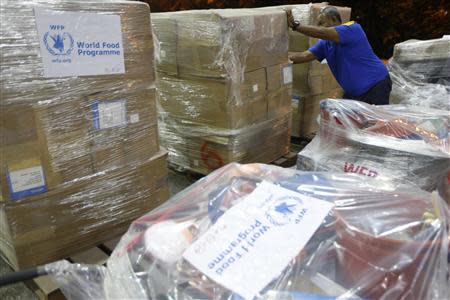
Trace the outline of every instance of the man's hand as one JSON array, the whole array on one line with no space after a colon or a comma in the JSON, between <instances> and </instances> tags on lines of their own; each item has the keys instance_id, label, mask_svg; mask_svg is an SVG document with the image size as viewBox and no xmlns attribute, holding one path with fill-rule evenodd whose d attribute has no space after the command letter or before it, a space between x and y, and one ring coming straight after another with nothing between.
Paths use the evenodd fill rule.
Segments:
<instances>
[{"instance_id":1,"label":"man's hand","mask_svg":"<svg viewBox=\"0 0 450 300\"><path fill-rule=\"evenodd\" d=\"M291 9L287 9L285 10L287 17L288 27L291 28L294 26L294 22L295 20L293 16L292 11Z\"/></svg>"},{"instance_id":2,"label":"man's hand","mask_svg":"<svg viewBox=\"0 0 450 300\"><path fill-rule=\"evenodd\" d=\"M290 61L291 61L295 64L304 63L312 61L316 59L315 55L313 54L309 51L306 51L302 52L289 52L288 56Z\"/></svg>"},{"instance_id":3,"label":"man's hand","mask_svg":"<svg viewBox=\"0 0 450 300\"><path fill-rule=\"evenodd\" d=\"M288 57L291 62L294 62L296 57L299 53L300 52L288 52Z\"/></svg>"}]
</instances>

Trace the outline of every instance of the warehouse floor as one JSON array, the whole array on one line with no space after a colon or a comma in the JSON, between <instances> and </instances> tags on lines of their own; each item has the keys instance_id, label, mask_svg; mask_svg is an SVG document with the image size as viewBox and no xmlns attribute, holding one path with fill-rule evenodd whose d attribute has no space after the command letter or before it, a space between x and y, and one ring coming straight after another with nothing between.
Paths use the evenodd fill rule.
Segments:
<instances>
[{"instance_id":1,"label":"warehouse floor","mask_svg":"<svg viewBox=\"0 0 450 300\"><path fill-rule=\"evenodd\" d=\"M0 299L7 300L26 300L30 299L31 300L38 299L36 295L29 289L28 289L26 285L22 283L11 285L7 287L0 288ZM0 258L0 276L8 273L12 271L12 270L2 258Z\"/></svg>"}]
</instances>

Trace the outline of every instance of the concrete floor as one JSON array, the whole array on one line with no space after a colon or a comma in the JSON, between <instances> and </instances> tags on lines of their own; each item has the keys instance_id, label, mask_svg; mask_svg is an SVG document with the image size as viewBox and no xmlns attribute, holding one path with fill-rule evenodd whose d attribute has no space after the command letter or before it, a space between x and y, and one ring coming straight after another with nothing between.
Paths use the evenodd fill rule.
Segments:
<instances>
[{"instance_id":1,"label":"concrete floor","mask_svg":"<svg viewBox=\"0 0 450 300\"><path fill-rule=\"evenodd\" d=\"M199 179L201 177L197 177L187 176L186 174L174 171L169 169L169 188L172 196L173 195L174 195L185 189L185 188L189 186Z\"/></svg>"},{"instance_id":2,"label":"concrete floor","mask_svg":"<svg viewBox=\"0 0 450 300\"><path fill-rule=\"evenodd\" d=\"M22 283L11 285L6 287L0 288L0 299L5 300L26 300L30 299L31 300L38 299L35 293L30 290L26 285ZM0 257L0 276L8 273L12 271L8 264Z\"/></svg>"}]
</instances>

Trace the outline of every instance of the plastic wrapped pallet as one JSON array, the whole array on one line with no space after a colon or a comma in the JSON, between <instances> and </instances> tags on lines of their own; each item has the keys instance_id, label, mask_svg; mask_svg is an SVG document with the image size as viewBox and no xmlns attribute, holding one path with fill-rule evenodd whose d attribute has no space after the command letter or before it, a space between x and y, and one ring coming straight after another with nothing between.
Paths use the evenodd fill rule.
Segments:
<instances>
[{"instance_id":1,"label":"plastic wrapped pallet","mask_svg":"<svg viewBox=\"0 0 450 300\"><path fill-rule=\"evenodd\" d=\"M426 40L422 41L418 40L410 40L395 45L393 58L390 60L389 65L390 74L393 81L393 87L390 102L398 104L415 105L440 109L450 111L450 36L445 36L440 39Z\"/></svg>"},{"instance_id":2,"label":"plastic wrapped pallet","mask_svg":"<svg viewBox=\"0 0 450 300\"><path fill-rule=\"evenodd\" d=\"M285 155L289 148L290 122L286 122L285 117L291 110L290 100L292 77L292 67L288 62L287 42L288 38L285 12L278 10L270 10L226 9L152 14L154 32L157 37L156 43L157 78L159 98L160 134L163 146L169 149L169 161L177 166L205 174L231 161L244 161L258 160L266 163ZM261 140L267 141L276 140L281 142L275 145L263 144L258 139L259 134ZM254 142L245 141L244 136Z\"/></svg>"},{"instance_id":3,"label":"plastic wrapped pallet","mask_svg":"<svg viewBox=\"0 0 450 300\"><path fill-rule=\"evenodd\" d=\"M336 172L351 172L370 177L375 177L382 181L397 183L410 182L428 191L434 191L450 170L450 117L447 111L443 111L398 105L374 106L351 100L333 100L329 99L321 101L320 132L311 143L298 154L298 169L303 170L329 171Z\"/></svg>"},{"instance_id":4,"label":"plastic wrapped pallet","mask_svg":"<svg viewBox=\"0 0 450 300\"><path fill-rule=\"evenodd\" d=\"M61 258L95 245L125 231L130 221L136 218L142 209L148 210L167 198L165 155L159 148L156 109L156 94L154 82L153 45L148 4L122 1L101 2L65 1L11 1L1 0L1 49L0 156L1 249L15 268L39 264Z\"/></svg>"},{"instance_id":5,"label":"plastic wrapped pallet","mask_svg":"<svg viewBox=\"0 0 450 300\"><path fill-rule=\"evenodd\" d=\"M272 166L255 164L245 165L231 164L211 174L175 196L164 205L136 220L111 255L106 267L71 265L65 262L48 265L47 269L62 286L62 290L70 299L320 299L448 299L448 235L449 214L439 198L412 185L396 187L377 180L351 174L304 172Z\"/></svg>"}]
</instances>

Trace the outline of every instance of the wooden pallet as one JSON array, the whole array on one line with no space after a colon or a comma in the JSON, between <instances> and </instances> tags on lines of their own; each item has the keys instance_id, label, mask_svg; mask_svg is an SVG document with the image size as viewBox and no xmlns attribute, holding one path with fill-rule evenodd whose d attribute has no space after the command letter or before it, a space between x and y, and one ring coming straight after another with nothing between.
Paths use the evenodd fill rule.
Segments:
<instances>
[{"instance_id":1,"label":"wooden pallet","mask_svg":"<svg viewBox=\"0 0 450 300\"><path fill-rule=\"evenodd\" d=\"M66 259L68 262L75 263L88 264L101 265L105 265L110 255L115 247L118 243L121 237L118 237L95 247L79 253L73 255ZM28 287L33 291L40 300L59 300L66 299L56 283L52 280L50 276L41 276L31 281L27 282Z\"/></svg>"},{"instance_id":2,"label":"wooden pallet","mask_svg":"<svg viewBox=\"0 0 450 300\"><path fill-rule=\"evenodd\" d=\"M297 156L298 152L309 142L305 141L300 145L293 145L293 151L291 151L285 155L270 163L271 164L276 165L282 167L291 167L296 164ZM190 181L194 182L200 179L206 175L196 172L190 169L180 167L169 163L169 167L171 171L177 174L183 174Z\"/></svg>"}]
</instances>

